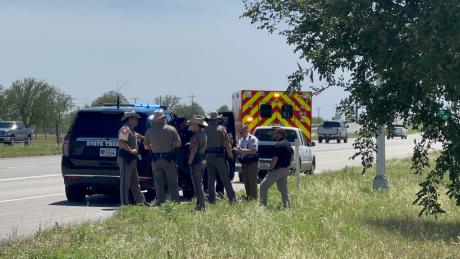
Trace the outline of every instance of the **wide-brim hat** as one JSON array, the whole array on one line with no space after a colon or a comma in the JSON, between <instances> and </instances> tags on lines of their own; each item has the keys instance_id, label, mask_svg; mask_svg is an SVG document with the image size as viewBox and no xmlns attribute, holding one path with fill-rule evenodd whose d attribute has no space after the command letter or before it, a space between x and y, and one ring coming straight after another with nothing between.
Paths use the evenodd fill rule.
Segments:
<instances>
[{"instance_id":1,"label":"wide-brim hat","mask_svg":"<svg viewBox=\"0 0 460 259\"><path fill-rule=\"evenodd\" d=\"M189 124L194 123L195 123L203 127L207 127L208 125L206 121L205 122L205 118L204 116L194 115L188 122Z\"/></svg>"},{"instance_id":2,"label":"wide-brim hat","mask_svg":"<svg viewBox=\"0 0 460 259\"><path fill-rule=\"evenodd\" d=\"M139 115L133 110L133 111L124 112L124 114L121 120L122 121L124 121L128 119L133 117L139 119L142 117Z\"/></svg>"},{"instance_id":3,"label":"wide-brim hat","mask_svg":"<svg viewBox=\"0 0 460 259\"><path fill-rule=\"evenodd\" d=\"M222 118L222 114L221 116L216 110L215 112L211 112L207 114L206 118L209 120L215 120L220 119Z\"/></svg>"},{"instance_id":4,"label":"wide-brim hat","mask_svg":"<svg viewBox=\"0 0 460 259\"><path fill-rule=\"evenodd\" d=\"M165 115L165 114L163 109L158 109L154 111L153 116L151 116L152 121L153 120L160 119L166 116Z\"/></svg>"}]
</instances>

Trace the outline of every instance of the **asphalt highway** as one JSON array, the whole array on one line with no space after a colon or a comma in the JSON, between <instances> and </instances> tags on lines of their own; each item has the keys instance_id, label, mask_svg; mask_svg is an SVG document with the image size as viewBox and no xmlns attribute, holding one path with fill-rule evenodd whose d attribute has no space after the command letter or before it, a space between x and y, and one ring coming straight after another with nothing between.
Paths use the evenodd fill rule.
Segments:
<instances>
[{"instance_id":1,"label":"asphalt highway","mask_svg":"<svg viewBox=\"0 0 460 259\"><path fill-rule=\"evenodd\" d=\"M101 220L111 216L116 211L117 203L113 198L102 195L90 196L84 204L68 203L65 196L63 180L60 171L60 156L45 156L22 158L0 159L0 241L32 235L38 231L57 225L76 224L91 221ZM338 144L332 141L328 144L318 144L315 148L316 152L317 168L316 173L339 169L348 166L360 166L360 160L349 160L354 152L351 142ZM410 135L407 140L396 139L387 140L386 151L387 159L407 157L411 155L415 139L420 137L416 135ZM235 189L243 190L242 184L234 182Z\"/></svg>"}]
</instances>

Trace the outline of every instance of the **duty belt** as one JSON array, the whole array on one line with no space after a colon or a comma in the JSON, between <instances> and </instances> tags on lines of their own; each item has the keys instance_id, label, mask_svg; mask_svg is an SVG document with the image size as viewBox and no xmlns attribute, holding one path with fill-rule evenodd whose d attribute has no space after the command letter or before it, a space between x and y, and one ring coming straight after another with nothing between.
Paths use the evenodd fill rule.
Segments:
<instances>
[{"instance_id":1,"label":"duty belt","mask_svg":"<svg viewBox=\"0 0 460 259\"><path fill-rule=\"evenodd\" d=\"M210 148L206 149L206 154L211 154L224 155L225 153L225 149L223 147L219 147L217 148Z\"/></svg>"},{"instance_id":2,"label":"duty belt","mask_svg":"<svg viewBox=\"0 0 460 259\"><path fill-rule=\"evenodd\" d=\"M162 160L173 161L175 160L175 152L168 152L166 153L152 153L153 159L154 161L158 160Z\"/></svg>"}]
</instances>

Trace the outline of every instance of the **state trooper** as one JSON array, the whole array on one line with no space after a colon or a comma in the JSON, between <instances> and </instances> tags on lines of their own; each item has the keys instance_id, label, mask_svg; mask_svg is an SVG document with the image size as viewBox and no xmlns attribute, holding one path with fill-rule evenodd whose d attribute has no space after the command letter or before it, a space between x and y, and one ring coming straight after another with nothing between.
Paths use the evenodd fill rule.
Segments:
<instances>
[{"instance_id":1,"label":"state trooper","mask_svg":"<svg viewBox=\"0 0 460 259\"><path fill-rule=\"evenodd\" d=\"M217 175L219 176L223 183L228 198L230 202L236 202L235 192L234 191L229 177L227 159L226 161L225 153L227 153L229 159L233 159L232 147L226 130L222 125L218 125L221 118L217 112L212 112L207 115L208 122L208 127L206 127L205 131L207 135L207 141L206 158L208 178L208 192L209 196L208 198L210 203L215 203L216 197L215 184Z\"/></svg>"},{"instance_id":2,"label":"state trooper","mask_svg":"<svg viewBox=\"0 0 460 259\"><path fill-rule=\"evenodd\" d=\"M205 153L207 146L207 136L204 130L208 125L207 124L204 117L196 115L191 119L189 120L189 124L194 134L191 139L190 148L190 152L188 160L188 164L190 168L190 174L196 198L197 197L196 210L205 210L205 198L202 184L205 167Z\"/></svg>"},{"instance_id":3,"label":"state trooper","mask_svg":"<svg viewBox=\"0 0 460 259\"><path fill-rule=\"evenodd\" d=\"M149 205L145 200L145 198L140 189L137 169L138 147L137 141L144 137L134 131L134 129L138 124L138 119L141 118L135 111L130 111L125 113L121 120L125 123L119 130L118 138L119 140L119 148L117 160L120 170L120 201L121 205L125 205L129 204L129 189L132 192L135 204Z\"/></svg>"},{"instance_id":4,"label":"state trooper","mask_svg":"<svg viewBox=\"0 0 460 259\"><path fill-rule=\"evenodd\" d=\"M166 183L172 200L179 203L178 176L178 171L175 162L175 149L181 147L181 141L176 129L170 125L166 124L164 110L162 109L157 109L154 113L152 118L152 124L145 134L144 147L147 150L151 150L152 156L152 165L153 175L157 197L156 205L160 205L166 201L165 184Z\"/></svg>"}]
</instances>

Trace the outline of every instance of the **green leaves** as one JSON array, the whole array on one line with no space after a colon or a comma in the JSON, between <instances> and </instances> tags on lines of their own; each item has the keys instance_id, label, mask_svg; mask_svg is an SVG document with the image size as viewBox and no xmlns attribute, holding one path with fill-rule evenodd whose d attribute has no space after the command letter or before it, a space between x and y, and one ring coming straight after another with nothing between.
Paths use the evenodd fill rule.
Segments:
<instances>
[{"instance_id":1,"label":"green leaves","mask_svg":"<svg viewBox=\"0 0 460 259\"><path fill-rule=\"evenodd\" d=\"M363 169L369 168L373 160L371 156L375 145L367 139L377 135L378 125L390 125L396 120L421 128L423 133L423 143L431 143L437 141L448 143L442 151L441 159L437 160L435 168L430 171L422 185L416 203L423 207L422 214L435 214L442 213L441 205L437 202L441 185L446 187L448 196L460 204L460 148L460 72L460 6L457 0L434 1L428 0L399 1L313 0L285 1L279 0L244 0L246 11L243 15L262 29L281 34L307 64L309 68L299 65L298 69L288 77L290 84L288 90L293 91L301 89L305 78L315 79L312 72L318 73L319 80L327 84L314 90L318 93L328 87L337 86L342 87L351 94L342 102L341 108L348 118L355 118L363 127L360 133L361 137L354 147L358 150L356 157L362 157ZM420 174L430 167L425 157L430 145L420 144L414 149L413 169ZM441 181L448 174L450 185ZM344 74L350 73L348 78L339 78Z\"/></svg>"}]
</instances>

